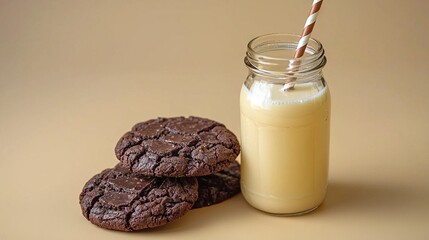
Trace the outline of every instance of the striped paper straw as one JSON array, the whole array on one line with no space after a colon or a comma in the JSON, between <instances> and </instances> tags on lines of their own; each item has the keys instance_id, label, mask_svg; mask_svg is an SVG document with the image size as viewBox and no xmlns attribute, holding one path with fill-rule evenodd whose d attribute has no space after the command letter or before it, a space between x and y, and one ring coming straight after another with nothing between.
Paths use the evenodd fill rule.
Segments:
<instances>
[{"instance_id":1,"label":"striped paper straw","mask_svg":"<svg viewBox=\"0 0 429 240\"><path fill-rule=\"evenodd\" d=\"M301 58L304 54L309 40L313 29L315 25L318 14L322 4L323 0L314 0L309 15L307 19L299 41L298 44L294 57L295 59ZM286 82L284 87L282 88L285 90L292 88L293 88L294 85L297 77L293 77ZM297 60L292 63L290 67L295 70L299 67L300 62L301 61Z\"/></svg>"},{"instance_id":2,"label":"striped paper straw","mask_svg":"<svg viewBox=\"0 0 429 240\"><path fill-rule=\"evenodd\" d=\"M299 42L295 53L294 58L299 58L303 56L310 37L313 29L315 25L318 14L322 4L323 0L314 0L308 17L301 35L301 38Z\"/></svg>"}]
</instances>

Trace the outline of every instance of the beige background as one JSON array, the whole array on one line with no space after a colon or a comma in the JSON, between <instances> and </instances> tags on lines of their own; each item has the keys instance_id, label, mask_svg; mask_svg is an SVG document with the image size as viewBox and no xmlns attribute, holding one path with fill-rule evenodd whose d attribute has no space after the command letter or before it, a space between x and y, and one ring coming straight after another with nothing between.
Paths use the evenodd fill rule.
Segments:
<instances>
[{"instance_id":1,"label":"beige background","mask_svg":"<svg viewBox=\"0 0 429 240\"><path fill-rule=\"evenodd\" d=\"M135 123L159 116L196 115L211 118L223 122L239 136L239 90L247 72L243 62L247 41L258 35L274 32L300 33L311 4L311 0L223 1L11 1L0 0L0 239L191 239L342 239L429 239L429 105L429 86L427 66L429 59L429 2L421 0L403 1L362 0L358 1L326 0L313 35L325 44L328 62L324 72L330 86L333 98L331 144L330 186L325 203L314 213L299 217L276 217L262 213L248 206L241 195L216 206L192 211L179 220L162 228L130 234L100 229L91 224L81 215L78 196L83 185L92 175L117 163L112 150L119 137Z\"/></svg>"}]
</instances>

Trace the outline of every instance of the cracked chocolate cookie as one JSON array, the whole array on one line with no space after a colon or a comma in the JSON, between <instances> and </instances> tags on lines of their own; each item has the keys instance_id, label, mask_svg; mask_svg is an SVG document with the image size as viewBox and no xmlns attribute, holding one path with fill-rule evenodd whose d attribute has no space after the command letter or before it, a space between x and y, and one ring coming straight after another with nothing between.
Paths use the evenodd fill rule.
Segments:
<instances>
[{"instance_id":1,"label":"cracked chocolate cookie","mask_svg":"<svg viewBox=\"0 0 429 240\"><path fill-rule=\"evenodd\" d=\"M192 177L188 178L153 178L130 172L119 164L114 168L105 170L91 178L85 185L80 196L80 203L83 215L94 224L103 228L124 231L133 231L160 226L179 218L191 209L198 197L198 184L196 178Z\"/></svg>"},{"instance_id":2,"label":"cracked chocolate cookie","mask_svg":"<svg viewBox=\"0 0 429 240\"><path fill-rule=\"evenodd\" d=\"M193 207L194 208L199 208L208 206L219 203L228 199L240 192L240 166L238 162L234 162L231 166L224 170L210 175L205 176L197 177L198 183L198 198Z\"/></svg>"},{"instance_id":3,"label":"cracked chocolate cookie","mask_svg":"<svg viewBox=\"0 0 429 240\"><path fill-rule=\"evenodd\" d=\"M207 175L223 170L234 162L240 151L240 147L236 136L222 124L211 120L197 117L176 117L174 118L160 118L151 120L137 124L119 140L115 148L115 153L117 157L121 162L123 166L131 170L148 176L167 177L202 176Z\"/></svg>"}]
</instances>

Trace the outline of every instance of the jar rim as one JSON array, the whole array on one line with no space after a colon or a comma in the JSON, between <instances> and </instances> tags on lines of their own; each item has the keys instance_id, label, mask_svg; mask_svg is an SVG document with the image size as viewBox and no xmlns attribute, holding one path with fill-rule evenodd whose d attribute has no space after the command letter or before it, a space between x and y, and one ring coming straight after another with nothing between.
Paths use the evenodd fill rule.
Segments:
<instances>
[{"instance_id":1,"label":"jar rim","mask_svg":"<svg viewBox=\"0 0 429 240\"><path fill-rule=\"evenodd\" d=\"M247 45L247 50L245 59L245 63L251 71L262 75L285 78L290 78L292 72L296 76L304 76L314 74L321 71L321 70L326 63L326 58L324 55L324 49L322 43L314 38L309 38L308 44L306 48L304 56L297 58L293 56L301 36L300 35L284 33L270 33L253 38ZM285 56L279 57L272 55L276 53L290 53L290 57Z\"/></svg>"},{"instance_id":2,"label":"jar rim","mask_svg":"<svg viewBox=\"0 0 429 240\"><path fill-rule=\"evenodd\" d=\"M257 47L266 41L270 38L282 37L282 38L286 37L287 38L295 39L296 41L290 43L298 43L301 37L301 36L296 34L282 33L268 33L270 34L266 34L258 36L249 41L247 45L247 51L252 54L262 56L266 59L279 60L294 60L294 57L288 58L284 58L267 56L256 51L254 47ZM317 47L316 49L307 47L306 52L307 53L311 53L307 55L300 58L301 61L308 59L309 60L315 58L317 58L318 52L319 54L322 50L323 52L323 47L322 43L318 40L312 37L310 37L308 43L310 46L314 45ZM259 42L257 41L261 41L260 43L255 46L254 45ZM269 41L273 43L273 40Z\"/></svg>"}]
</instances>

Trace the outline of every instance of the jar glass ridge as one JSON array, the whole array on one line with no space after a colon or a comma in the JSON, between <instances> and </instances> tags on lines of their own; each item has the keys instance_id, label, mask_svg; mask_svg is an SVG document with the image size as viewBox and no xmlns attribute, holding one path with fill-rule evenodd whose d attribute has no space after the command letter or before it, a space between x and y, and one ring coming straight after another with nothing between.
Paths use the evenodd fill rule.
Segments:
<instances>
[{"instance_id":1,"label":"jar glass ridge","mask_svg":"<svg viewBox=\"0 0 429 240\"><path fill-rule=\"evenodd\" d=\"M322 69L325 65L327 60L324 54L325 53L322 45L317 39L310 38L304 55L298 61L300 66L292 70L291 66L297 65L297 59L293 58L300 36L291 34L267 34L253 39L248 43L247 48L246 56L244 61L246 65L252 73L271 78L276 78L280 80L286 80L292 77L299 81L313 75L320 74Z\"/></svg>"}]
</instances>

